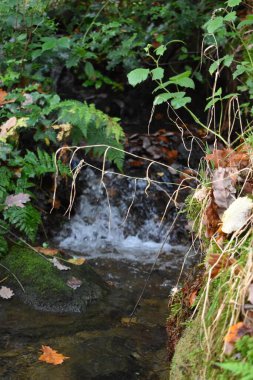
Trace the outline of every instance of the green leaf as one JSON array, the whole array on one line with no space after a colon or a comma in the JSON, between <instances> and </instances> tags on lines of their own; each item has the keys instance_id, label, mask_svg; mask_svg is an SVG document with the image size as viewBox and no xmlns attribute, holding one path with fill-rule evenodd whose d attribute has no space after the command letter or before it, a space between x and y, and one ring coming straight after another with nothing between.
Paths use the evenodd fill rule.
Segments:
<instances>
[{"instance_id":1,"label":"green leaf","mask_svg":"<svg viewBox=\"0 0 253 380\"><path fill-rule=\"evenodd\" d=\"M157 56L162 56L166 50L166 46L162 45L160 45L156 50L155 48L155 52Z\"/></svg>"},{"instance_id":2,"label":"green leaf","mask_svg":"<svg viewBox=\"0 0 253 380\"><path fill-rule=\"evenodd\" d=\"M206 111L212 107L213 105L219 101L220 101L220 98L212 98L207 104L205 108L205 112Z\"/></svg>"},{"instance_id":3,"label":"green leaf","mask_svg":"<svg viewBox=\"0 0 253 380\"><path fill-rule=\"evenodd\" d=\"M228 0L227 2L228 6L233 7L238 5L243 1L241 0Z\"/></svg>"},{"instance_id":4,"label":"green leaf","mask_svg":"<svg viewBox=\"0 0 253 380\"><path fill-rule=\"evenodd\" d=\"M233 79L236 79L239 75L243 74L246 70L246 67L242 65L237 65L237 67L233 74Z\"/></svg>"},{"instance_id":5,"label":"green leaf","mask_svg":"<svg viewBox=\"0 0 253 380\"><path fill-rule=\"evenodd\" d=\"M152 79L155 80L161 80L163 78L164 74L164 69L160 67L157 68L152 70L151 69Z\"/></svg>"},{"instance_id":6,"label":"green leaf","mask_svg":"<svg viewBox=\"0 0 253 380\"><path fill-rule=\"evenodd\" d=\"M210 65L209 70L210 75L212 75L218 68L220 64L221 60L219 59L215 61Z\"/></svg>"},{"instance_id":7,"label":"green leaf","mask_svg":"<svg viewBox=\"0 0 253 380\"><path fill-rule=\"evenodd\" d=\"M138 68L128 73L127 78L128 76L128 81L130 85L135 86L140 83L146 80L148 76L150 71L149 69Z\"/></svg>"},{"instance_id":8,"label":"green leaf","mask_svg":"<svg viewBox=\"0 0 253 380\"><path fill-rule=\"evenodd\" d=\"M235 11L231 11L233 12L229 12L224 18L224 21L230 22L231 21L236 21L234 20L238 17L237 16Z\"/></svg>"},{"instance_id":9,"label":"green leaf","mask_svg":"<svg viewBox=\"0 0 253 380\"><path fill-rule=\"evenodd\" d=\"M95 78L95 71L94 67L91 62L86 62L84 68L85 72L89 79L90 78Z\"/></svg>"},{"instance_id":10,"label":"green leaf","mask_svg":"<svg viewBox=\"0 0 253 380\"><path fill-rule=\"evenodd\" d=\"M206 25L207 25L207 29L208 33L212 34L213 33L222 26L223 26L223 22L224 20L222 16L217 16L219 17L215 17L215 18L210 20Z\"/></svg>"},{"instance_id":11,"label":"green leaf","mask_svg":"<svg viewBox=\"0 0 253 380\"><path fill-rule=\"evenodd\" d=\"M163 103L174 97L174 93L168 93L164 92L166 93L162 93L157 96L156 97L154 100L153 104L156 105L162 104Z\"/></svg>"},{"instance_id":12,"label":"green leaf","mask_svg":"<svg viewBox=\"0 0 253 380\"><path fill-rule=\"evenodd\" d=\"M252 25L253 23L253 15L248 15L245 20L242 21L238 24L237 29L240 29L245 26Z\"/></svg>"},{"instance_id":13,"label":"green leaf","mask_svg":"<svg viewBox=\"0 0 253 380\"><path fill-rule=\"evenodd\" d=\"M0 235L0 256L5 255L8 251L8 244L5 238L4 237Z\"/></svg>"},{"instance_id":14,"label":"green leaf","mask_svg":"<svg viewBox=\"0 0 253 380\"><path fill-rule=\"evenodd\" d=\"M225 55L223 58L223 62L224 66L229 67L230 67L231 63L233 62L234 56L232 55Z\"/></svg>"},{"instance_id":15,"label":"green leaf","mask_svg":"<svg viewBox=\"0 0 253 380\"><path fill-rule=\"evenodd\" d=\"M191 98L189 97L178 97L180 98L176 98L172 99L171 104L174 109L178 109L186 105L186 104L191 102Z\"/></svg>"}]
</instances>

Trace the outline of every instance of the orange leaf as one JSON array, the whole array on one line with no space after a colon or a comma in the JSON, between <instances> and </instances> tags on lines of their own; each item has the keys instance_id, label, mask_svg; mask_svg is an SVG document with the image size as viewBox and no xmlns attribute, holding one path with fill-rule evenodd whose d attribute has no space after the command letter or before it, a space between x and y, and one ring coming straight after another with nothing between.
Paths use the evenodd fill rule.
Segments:
<instances>
[{"instance_id":1,"label":"orange leaf","mask_svg":"<svg viewBox=\"0 0 253 380\"><path fill-rule=\"evenodd\" d=\"M5 100L5 99L8 94L7 92L2 89L0 89L0 106L4 105L5 104L11 103L15 101L14 99L9 100Z\"/></svg>"},{"instance_id":2,"label":"orange leaf","mask_svg":"<svg viewBox=\"0 0 253 380\"><path fill-rule=\"evenodd\" d=\"M43 361L50 364L57 365L62 364L64 360L69 359L69 357L67 357L61 354L57 353L57 351L52 349L50 346L45 346L43 344L41 350L43 353L39 358L40 361Z\"/></svg>"},{"instance_id":3,"label":"orange leaf","mask_svg":"<svg viewBox=\"0 0 253 380\"><path fill-rule=\"evenodd\" d=\"M190 295L189 299L189 303L190 307L192 307L196 299L198 291L197 290L193 291Z\"/></svg>"},{"instance_id":4,"label":"orange leaf","mask_svg":"<svg viewBox=\"0 0 253 380\"><path fill-rule=\"evenodd\" d=\"M237 260L225 254L221 255L217 253L212 253L208 258L208 264L213 267L211 274L211 278L213 278L217 276L221 270L228 268L230 266L235 265L235 268L234 273L237 274L239 273L241 269L239 265L237 264Z\"/></svg>"},{"instance_id":5,"label":"orange leaf","mask_svg":"<svg viewBox=\"0 0 253 380\"><path fill-rule=\"evenodd\" d=\"M38 252L48 256L54 256L60 252L60 250L51 248L46 248L38 246L36 247L34 247Z\"/></svg>"},{"instance_id":6,"label":"orange leaf","mask_svg":"<svg viewBox=\"0 0 253 380\"><path fill-rule=\"evenodd\" d=\"M238 322L237 324L233 325L229 328L228 332L224 338L224 341L227 343L234 343L238 340L243 336L251 332L252 332L252 330L242 322Z\"/></svg>"}]
</instances>

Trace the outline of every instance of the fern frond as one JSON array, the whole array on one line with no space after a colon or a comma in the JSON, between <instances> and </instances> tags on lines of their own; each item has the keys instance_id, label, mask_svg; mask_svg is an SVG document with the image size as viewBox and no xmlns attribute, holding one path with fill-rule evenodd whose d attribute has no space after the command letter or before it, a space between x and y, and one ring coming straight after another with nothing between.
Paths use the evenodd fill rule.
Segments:
<instances>
[{"instance_id":1,"label":"fern frond","mask_svg":"<svg viewBox=\"0 0 253 380\"><path fill-rule=\"evenodd\" d=\"M22 208L14 206L15 207L10 207L3 212L4 219L10 223L21 232L22 232L33 242L37 233L38 227L41 222L41 217L39 212L31 205L28 205Z\"/></svg>"}]
</instances>

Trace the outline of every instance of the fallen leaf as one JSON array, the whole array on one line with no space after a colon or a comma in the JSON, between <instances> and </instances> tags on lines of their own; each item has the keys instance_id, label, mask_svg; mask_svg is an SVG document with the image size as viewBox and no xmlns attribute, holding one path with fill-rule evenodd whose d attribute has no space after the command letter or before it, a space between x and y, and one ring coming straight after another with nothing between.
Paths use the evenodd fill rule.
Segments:
<instances>
[{"instance_id":1,"label":"fallen leaf","mask_svg":"<svg viewBox=\"0 0 253 380\"><path fill-rule=\"evenodd\" d=\"M0 297L4 299L9 299L13 297L14 293L10 288L3 286L1 286L0 291Z\"/></svg>"},{"instance_id":2,"label":"fallen leaf","mask_svg":"<svg viewBox=\"0 0 253 380\"><path fill-rule=\"evenodd\" d=\"M74 277L72 277L67 281L67 285L71 288L75 290L82 285L82 281L73 276Z\"/></svg>"},{"instance_id":3,"label":"fallen leaf","mask_svg":"<svg viewBox=\"0 0 253 380\"><path fill-rule=\"evenodd\" d=\"M71 268L60 263L58 259L54 257L55 258L51 259L52 262L54 266L58 269L62 271L66 270L70 270Z\"/></svg>"},{"instance_id":4,"label":"fallen leaf","mask_svg":"<svg viewBox=\"0 0 253 380\"><path fill-rule=\"evenodd\" d=\"M5 201L5 205L8 207L12 207L14 206L22 208L26 206L24 204L30 201L30 195L23 193L18 193L20 194L11 195L7 196Z\"/></svg>"},{"instance_id":5,"label":"fallen leaf","mask_svg":"<svg viewBox=\"0 0 253 380\"><path fill-rule=\"evenodd\" d=\"M132 324L136 324L137 322L137 318L135 317L122 317L121 319L121 323L124 324L128 325Z\"/></svg>"},{"instance_id":6,"label":"fallen leaf","mask_svg":"<svg viewBox=\"0 0 253 380\"><path fill-rule=\"evenodd\" d=\"M209 189L205 187L203 187L195 191L194 196L193 194L193 198L197 200L198 202L202 202L207 196L209 192Z\"/></svg>"},{"instance_id":7,"label":"fallen leaf","mask_svg":"<svg viewBox=\"0 0 253 380\"><path fill-rule=\"evenodd\" d=\"M232 352L234 347L234 343L240 339L242 337L247 334L252 334L252 329L248 326L247 326L242 322L238 322L237 324L230 326L228 332L224 338L225 345L224 346L224 352L226 355L230 355Z\"/></svg>"},{"instance_id":8,"label":"fallen leaf","mask_svg":"<svg viewBox=\"0 0 253 380\"><path fill-rule=\"evenodd\" d=\"M192 307L196 299L198 291L197 293L197 290L196 290L192 292L189 297L189 303L190 307Z\"/></svg>"},{"instance_id":9,"label":"fallen leaf","mask_svg":"<svg viewBox=\"0 0 253 380\"><path fill-rule=\"evenodd\" d=\"M0 106L2 106L2 105L15 102L15 99L6 100L7 94L8 96L8 93L2 89L0 89Z\"/></svg>"},{"instance_id":10,"label":"fallen leaf","mask_svg":"<svg viewBox=\"0 0 253 380\"><path fill-rule=\"evenodd\" d=\"M215 278L219 273L222 270L234 265L234 274L238 274L241 270L240 266L237 264L237 260L232 257L230 257L226 254L221 255L217 253L212 253L208 256L207 260L208 264L212 267L213 267L211 273L211 278Z\"/></svg>"},{"instance_id":11,"label":"fallen leaf","mask_svg":"<svg viewBox=\"0 0 253 380\"><path fill-rule=\"evenodd\" d=\"M206 155L205 159L208 161L212 161L214 165L215 168L223 167L221 168L230 167L235 167L239 169L248 166L249 162L249 155L247 150L247 146L240 148L240 150L236 151L229 149L217 150L213 150L213 153Z\"/></svg>"},{"instance_id":12,"label":"fallen leaf","mask_svg":"<svg viewBox=\"0 0 253 380\"><path fill-rule=\"evenodd\" d=\"M50 347L51 346L46 346L42 345L41 350L43 353L39 358L40 361L43 361L50 364L57 365L61 364L67 359L69 359L69 357L67 357L59 353L55 350Z\"/></svg>"},{"instance_id":13,"label":"fallen leaf","mask_svg":"<svg viewBox=\"0 0 253 380\"><path fill-rule=\"evenodd\" d=\"M252 304L253 304L253 283L251 283L248 288L248 296L247 300Z\"/></svg>"},{"instance_id":14,"label":"fallen leaf","mask_svg":"<svg viewBox=\"0 0 253 380\"><path fill-rule=\"evenodd\" d=\"M233 168L224 168L220 167L214 171L212 181L213 194L214 200L218 207L217 211L220 218L224 212L230 205L235 199L236 190L235 186L237 178L237 169Z\"/></svg>"},{"instance_id":15,"label":"fallen leaf","mask_svg":"<svg viewBox=\"0 0 253 380\"><path fill-rule=\"evenodd\" d=\"M240 230L248 221L252 213L253 207L253 200L248 197L239 197L234 201L224 213L222 219L222 223L223 223L221 228L224 233L229 234L236 231Z\"/></svg>"},{"instance_id":16,"label":"fallen leaf","mask_svg":"<svg viewBox=\"0 0 253 380\"><path fill-rule=\"evenodd\" d=\"M217 211L218 207L215 203L213 199L213 198L212 194L211 196L208 203L204 213L203 223L206 227L206 238L210 238L215 234L218 229L221 222Z\"/></svg>"},{"instance_id":17,"label":"fallen leaf","mask_svg":"<svg viewBox=\"0 0 253 380\"><path fill-rule=\"evenodd\" d=\"M81 265L86 262L86 259L81 257L77 257L77 258L68 259L67 261L72 264L80 266L78 265Z\"/></svg>"},{"instance_id":18,"label":"fallen leaf","mask_svg":"<svg viewBox=\"0 0 253 380\"><path fill-rule=\"evenodd\" d=\"M4 124L1 125L0 130L0 139L2 138L6 138L7 136L8 131L15 126L16 126L17 122L17 118L15 117L11 117L11 118L7 120Z\"/></svg>"},{"instance_id":19,"label":"fallen leaf","mask_svg":"<svg viewBox=\"0 0 253 380\"><path fill-rule=\"evenodd\" d=\"M59 249L47 248L42 247L38 246L36 247L34 247L38 252L48 256L54 256L60 252L60 250Z\"/></svg>"}]
</instances>

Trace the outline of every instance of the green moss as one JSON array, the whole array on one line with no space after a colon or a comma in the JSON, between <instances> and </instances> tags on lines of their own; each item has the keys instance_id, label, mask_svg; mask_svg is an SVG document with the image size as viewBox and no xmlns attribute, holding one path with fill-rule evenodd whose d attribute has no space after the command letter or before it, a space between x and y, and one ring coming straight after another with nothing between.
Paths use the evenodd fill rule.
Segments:
<instances>
[{"instance_id":1,"label":"green moss","mask_svg":"<svg viewBox=\"0 0 253 380\"><path fill-rule=\"evenodd\" d=\"M200 325L200 318L197 318L191 322L185 330L183 335L177 344L176 349L171 365L169 380L184 380L195 379L199 378L199 372L201 365L200 358L203 358L203 353L200 345L201 341L199 325Z\"/></svg>"},{"instance_id":2,"label":"green moss","mask_svg":"<svg viewBox=\"0 0 253 380\"><path fill-rule=\"evenodd\" d=\"M15 244L12 248L9 254L1 261L11 272L15 274L24 287L31 286L39 294L43 295L55 293L71 293L71 289L66 284L60 273L49 261L42 257L37 253L31 250Z\"/></svg>"}]
</instances>

